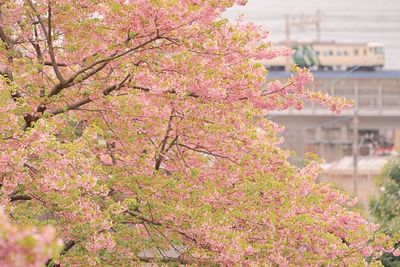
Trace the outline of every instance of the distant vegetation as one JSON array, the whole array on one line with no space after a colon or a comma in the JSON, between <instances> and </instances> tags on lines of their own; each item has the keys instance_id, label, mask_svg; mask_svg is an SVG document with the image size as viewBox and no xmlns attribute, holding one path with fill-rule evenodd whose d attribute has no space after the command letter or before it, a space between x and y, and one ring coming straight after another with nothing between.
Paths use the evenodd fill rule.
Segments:
<instances>
[{"instance_id":1,"label":"distant vegetation","mask_svg":"<svg viewBox=\"0 0 400 267\"><path fill-rule=\"evenodd\" d=\"M397 157L387 164L379 178L378 182L383 192L378 199L374 199L370 204L370 210L372 215L376 218L381 230L388 234L393 236L400 235L400 157ZM384 253L381 258L381 260L384 266L396 267L400 267L400 256L395 256L391 253ZM400 247L400 243L397 243L396 247Z\"/></svg>"}]
</instances>

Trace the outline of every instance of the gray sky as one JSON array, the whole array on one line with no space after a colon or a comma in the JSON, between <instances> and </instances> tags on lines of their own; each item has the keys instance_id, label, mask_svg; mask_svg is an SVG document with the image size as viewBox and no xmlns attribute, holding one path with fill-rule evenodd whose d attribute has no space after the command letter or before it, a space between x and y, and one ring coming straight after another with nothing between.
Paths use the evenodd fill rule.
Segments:
<instances>
[{"instance_id":1,"label":"gray sky","mask_svg":"<svg viewBox=\"0 0 400 267\"><path fill-rule=\"evenodd\" d=\"M380 42L385 46L386 54L386 69L400 69L400 0L338 0L334 1L312 0L249 0L245 7L238 6L231 9L226 12L226 17L232 19L237 17L239 13L243 13L247 19L263 26L270 31L271 42L284 41L285 35L285 15L315 14L318 9L322 14L322 40L326 41L347 42ZM308 28L298 29L294 30L293 39L300 41L310 41L315 39L316 34L314 28L310 27Z\"/></svg>"}]
</instances>

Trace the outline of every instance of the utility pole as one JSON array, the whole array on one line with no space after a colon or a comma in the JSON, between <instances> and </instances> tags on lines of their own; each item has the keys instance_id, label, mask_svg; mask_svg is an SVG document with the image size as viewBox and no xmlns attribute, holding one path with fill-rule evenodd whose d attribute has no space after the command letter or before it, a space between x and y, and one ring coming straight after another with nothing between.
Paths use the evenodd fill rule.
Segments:
<instances>
[{"instance_id":1,"label":"utility pole","mask_svg":"<svg viewBox=\"0 0 400 267\"><path fill-rule=\"evenodd\" d=\"M359 124L358 113L357 109L354 110L353 119L353 192L356 197L358 194L357 182L358 172L358 153L359 147L358 140L358 126Z\"/></svg>"},{"instance_id":2,"label":"utility pole","mask_svg":"<svg viewBox=\"0 0 400 267\"><path fill-rule=\"evenodd\" d=\"M358 188L357 184L358 172L358 164L359 144L359 127L358 106L358 85L356 84L354 88L355 102L355 104L353 116L353 141L352 139L353 147L353 192L355 196L358 196Z\"/></svg>"},{"instance_id":3,"label":"utility pole","mask_svg":"<svg viewBox=\"0 0 400 267\"><path fill-rule=\"evenodd\" d=\"M285 19L286 25L285 30L286 28L285 34L286 32L286 46L290 46L292 41L291 38L291 28L294 27L302 28L306 26L313 25L315 25L317 38L316 41L319 42L321 41L321 14L320 10L318 10L315 16L305 16L304 14L295 16L293 15L286 15ZM289 56L286 61L286 64L285 69L288 71L290 67L291 62Z\"/></svg>"},{"instance_id":4,"label":"utility pole","mask_svg":"<svg viewBox=\"0 0 400 267\"><path fill-rule=\"evenodd\" d=\"M285 20L286 18L286 46L289 47L290 47L290 15L287 14ZM289 56L286 57L285 71L288 72L290 71L291 59L291 57Z\"/></svg>"},{"instance_id":5,"label":"utility pole","mask_svg":"<svg viewBox=\"0 0 400 267\"><path fill-rule=\"evenodd\" d=\"M317 42L320 42L321 40L321 11L319 10L317 10L316 17L315 25L316 25L317 38Z\"/></svg>"},{"instance_id":6,"label":"utility pole","mask_svg":"<svg viewBox=\"0 0 400 267\"><path fill-rule=\"evenodd\" d=\"M317 42L321 42L321 11L317 9L317 13L313 16L305 15L303 14L295 16L293 15L286 15L286 42L290 42L291 27L294 26L301 28L305 26L311 25L315 25L315 29L317 34Z\"/></svg>"},{"instance_id":7,"label":"utility pole","mask_svg":"<svg viewBox=\"0 0 400 267\"><path fill-rule=\"evenodd\" d=\"M315 25L316 33L316 41L319 42L321 41L321 11L319 10L318 9L315 16L305 15L304 14L298 15L286 15L286 41L290 43L291 27L295 27L302 28L306 26L313 25Z\"/></svg>"}]
</instances>

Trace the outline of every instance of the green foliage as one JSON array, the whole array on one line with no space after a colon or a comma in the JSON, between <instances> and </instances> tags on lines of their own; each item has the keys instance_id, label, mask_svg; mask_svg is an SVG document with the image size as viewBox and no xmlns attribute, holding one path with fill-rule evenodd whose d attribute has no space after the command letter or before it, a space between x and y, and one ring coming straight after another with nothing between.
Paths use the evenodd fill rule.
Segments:
<instances>
[{"instance_id":1,"label":"green foliage","mask_svg":"<svg viewBox=\"0 0 400 267\"><path fill-rule=\"evenodd\" d=\"M377 220L377 222L380 226L381 230L390 235L393 236L399 235L400 229L400 158L398 157L388 163L378 178L378 184L381 188L382 193L378 199L373 199L370 203L370 209L371 213ZM391 253L385 253L381 256L381 260L384 266L396 267L400 267L400 257L396 257ZM400 245L398 242L397 247Z\"/></svg>"}]
</instances>

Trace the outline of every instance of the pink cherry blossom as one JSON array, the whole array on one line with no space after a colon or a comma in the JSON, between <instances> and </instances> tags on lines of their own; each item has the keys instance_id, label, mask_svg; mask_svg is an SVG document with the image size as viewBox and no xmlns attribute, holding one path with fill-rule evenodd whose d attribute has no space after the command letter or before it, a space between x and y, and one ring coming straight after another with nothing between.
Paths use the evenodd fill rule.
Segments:
<instances>
[{"instance_id":1,"label":"pink cherry blossom","mask_svg":"<svg viewBox=\"0 0 400 267\"><path fill-rule=\"evenodd\" d=\"M320 161L313 157L302 167L293 166L288 160L290 153L279 147L284 140L278 133L284 128L264 118L266 112L294 107L301 110L305 101L313 101L337 113L350 106L352 102L307 89L313 80L312 72L295 66L288 81L266 83L267 71L260 62L294 53L290 48L276 49L269 41L269 32L241 18L233 22L223 19L223 12L235 4L244 5L248 1L238 0L137 0L61 1L27 0L23 1L5 0L0 5L0 71L0 205L4 209L5 233L14 233L0 239L1 266L39 266L49 260L62 266L135 266L150 262L202 266L216 265L221 266L360 266L366 264L365 256L376 256L382 251L393 251L389 237L375 232L374 225L368 223L352 205L352 200L342 192L314 182L320 171ZM54 235L63 239L65 244L62 256L54 247ZM38 245L25 247L19 241L27 236ZM173 251L176 257L165 257L165 251Z\"/></svg>"}]
</instances>

